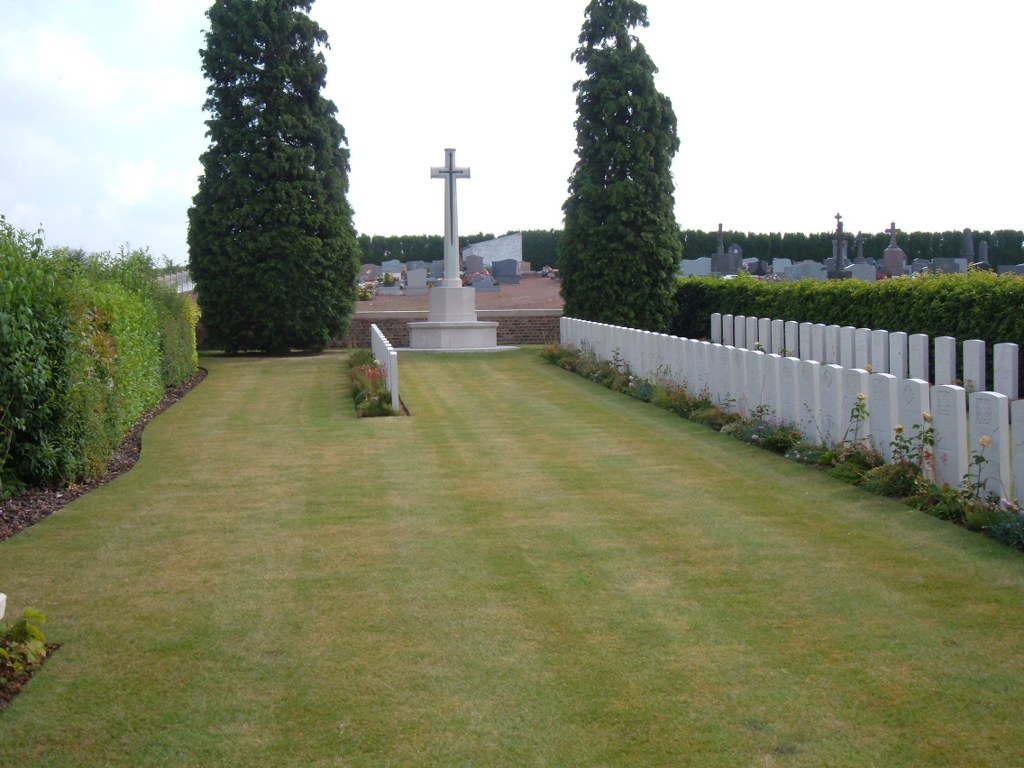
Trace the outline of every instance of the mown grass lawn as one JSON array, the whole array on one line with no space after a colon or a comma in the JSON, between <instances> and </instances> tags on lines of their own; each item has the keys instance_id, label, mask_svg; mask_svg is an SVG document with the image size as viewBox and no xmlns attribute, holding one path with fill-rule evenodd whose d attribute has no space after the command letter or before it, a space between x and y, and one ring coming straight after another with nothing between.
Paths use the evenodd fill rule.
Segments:
<instances>
[{"instance_id":1,"label":"mown grass lawn","mask_svg":"<svg viewBox=\"0 0 1024 768\"><path fill-rule=\"evenodd\" d=\"M9 618L28 605L46 612L48 636L63 646L0 718L1 766L1005 766L1024 764L1024 558L1021 554L598 387L543 362L535 349L491 355L401 356L402 392L412 418L355 419L342 354L272 360L205 358L210 375L200 387L149 426L136 470L0 545L0 590L9 594Z\"/></svg>"}]
</instances>

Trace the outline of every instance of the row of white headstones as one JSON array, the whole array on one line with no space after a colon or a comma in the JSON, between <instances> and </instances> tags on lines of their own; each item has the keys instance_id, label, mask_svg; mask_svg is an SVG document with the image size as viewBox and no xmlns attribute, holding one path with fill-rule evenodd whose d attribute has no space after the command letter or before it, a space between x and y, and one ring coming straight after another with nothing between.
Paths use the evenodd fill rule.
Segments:
<instances>
[{"instance_id":1,"label":"row of white headstones","mask_svg":"<svg viewBox=\"0 0 1024 768\"><path fill-rule=\"evenodd\" d=\"M888 372L819 361L712 341L702 341L562 317L561 344L588 350L603 360L620 360L639 378L678 385L693 393L704 393L722 408L748 416L761 407L773 419L797 427L808 442L834 446L849 437L854 407L864 401L868 412L866 423L855 425L875 449L891 462L898 425L908 437L930 425L934 435L934 482L960 487L975 456L982 455L986 461L972 470L981 474L971 480L983 483L985 491L1024 503L1024 400L1012 400L1004 393L989 391L969 392L958 384L931 384L923 378L902 378Z\"/></svg>"}]
</instances>

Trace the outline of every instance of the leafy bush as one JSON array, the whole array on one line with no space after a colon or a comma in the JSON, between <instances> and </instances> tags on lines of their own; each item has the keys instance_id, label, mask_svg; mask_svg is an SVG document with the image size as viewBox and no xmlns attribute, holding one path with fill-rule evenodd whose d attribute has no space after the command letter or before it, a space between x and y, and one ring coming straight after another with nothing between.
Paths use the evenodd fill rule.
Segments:
<instances>
[{"instance_id":1,"label":"leafy bush","mask_svg":"<svg viewBox=\"0 0 1024 768\"><path fill-rule=\"evenodd\" d=\"M194 304L158 282L155 268L146 252L88 255L63 249L45 252L41 237L15 230L0 216L0 493L1 499L27 486L47 486L99 475L126 430L161 399L165 385L183 382L197 368Z\"/></svg>"},{"instance_id":2,"label":"leafy bush","mask_svg":"<svg viewBox=\"0 0 1024 768\"><path fill-rule=\"evenodd\" d=\"M902 464L887 464L866 470L859 484L861 488L870 492L892 498L904 499L916 493L919 472L912 465L908 467Z\"/></svg>"},{"instance_id":3,"label":"leafy bush","mask_svg":"<svg viewBox=\"0 0 1024 768\"><path fill-rule=\"evenodd\" d=\"M1019 512L1009 512L994 522L987 528L986 533L994 539L1002 543L1020 550L1024 550L1024 515Z\"/></svg>"},{"instance_id":4,"label":"leafy bush","mask_svg":"<svg viewBox=\"0 0 1024 768\"><path fill-rule=\"evenodd\" d=\"M43 614L26 608L21 619L10 627L0 622L0 687L5 687L23 675L33 671L41 665L47 654L46 637L38 625L46 622Z\"/></svg>"}]
</instances>

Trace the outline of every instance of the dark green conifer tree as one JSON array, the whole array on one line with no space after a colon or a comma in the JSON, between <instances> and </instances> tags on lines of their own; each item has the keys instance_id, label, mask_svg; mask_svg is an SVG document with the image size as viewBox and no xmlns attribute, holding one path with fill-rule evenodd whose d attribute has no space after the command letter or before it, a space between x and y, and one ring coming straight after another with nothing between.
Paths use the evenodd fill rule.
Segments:
<instances>
[{"instance_id":1,"label":"dark green conifer tree","mask_svg":"<svg viewBox=\"0 0 1024 768\"><path fill-rule=\"evenodd\" d=\"M189 214L189 258L209 343L231 352L250 350L279 353L292 349L322 350L330 339L346 333L354 307L359 250L347 201L349 154L343 128L335 118L336 106L322 95L327 66L319 46L327 46L327 33L307 16L313 0L216 0L207 13L210 25L201 54L203 71L209 83L206 104L209 147L201 157L203 174Z\"/></svg>"},{"instance_id":2,"label":"dark green conifer tree","mask_svg":"<svg viewBox=\"0 0 1024 768\"><path fill-rule=\"evenodd\" d=\"M669 99L657 91L654 81L655 65L631 30L648 24L646 7L634 0L591 0L585 11L585 18L574 59L585 66L586 77L575 84L577 107L577 162L569 181L569 196L563 207L566 225L558 247L565 315L657 331L668 330L673 314L674 277L682 251L678 227L675 220L671 161L679 146L676 118Z\"/></svg>"}]
</instances>

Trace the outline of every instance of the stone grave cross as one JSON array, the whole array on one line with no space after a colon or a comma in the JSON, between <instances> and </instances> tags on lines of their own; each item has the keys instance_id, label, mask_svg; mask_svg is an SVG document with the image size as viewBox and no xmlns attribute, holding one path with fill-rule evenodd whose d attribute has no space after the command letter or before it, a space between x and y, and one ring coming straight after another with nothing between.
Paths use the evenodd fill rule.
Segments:
<instances>
[{"instance_id":1,"label":"stone grave cross","mask_svg":"<svg viewBox=\"0 0 1024 768\"><path fill-rule=\"evenodd\" d=\"M459 244L457 212L456 180L460 178L470 178L470 169L455 167L455 149L445 148L445 167L431 167L431 178L445 178L444 227L444 276L442 286L461 286L459 263Z\"/></svg>"},{"instance_id":2,"label":"stone grave cross","mask_svg":"<svg viewBox=\"0 0 1024 768\"><path fill-rule=\"evenodd\" d=\"M897 246L896 235L900 232L896 227L894 220L889 229L885 230L885 233L890 235L890 242L889 247L893 247Z\"/></svg>"}]
</instances>

